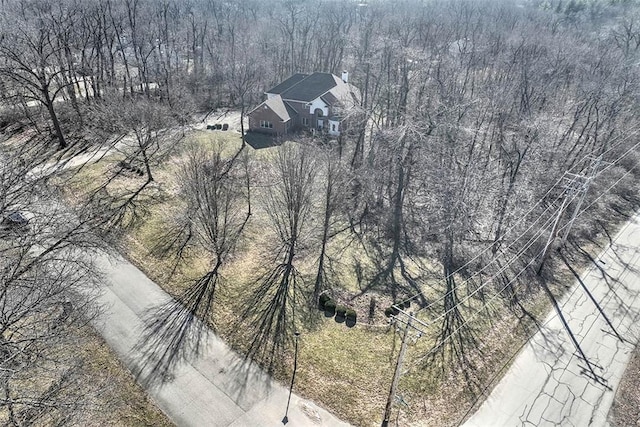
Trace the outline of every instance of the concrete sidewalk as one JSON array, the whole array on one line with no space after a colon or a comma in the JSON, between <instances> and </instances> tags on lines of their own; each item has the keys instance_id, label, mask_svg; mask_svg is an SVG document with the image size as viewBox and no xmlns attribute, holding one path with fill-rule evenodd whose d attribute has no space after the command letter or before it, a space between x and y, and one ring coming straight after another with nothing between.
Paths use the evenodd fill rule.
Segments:
<instances>
[{"instance_id":1,"label":"concrete sidewalk","mask_svg":"<svg viewBox=\"0 0 640 427\"><path fill-rule=\"evenodd\" d=\"M181 426L214 427L222 426L251 427L282 426L289 390L273 381L254 364L248 363L213 334L209 333L202 344L202 352L183 357L163 382L147 384L147 391L157 404L176 424ZM141 372L139 379L142 384L146 384L145 377L153 374L148 367L154 365L154 360L145 360L151 356L139 351L140 341L145 332L145 323L149 322L149 310L172 299L139 270L121 257L102 254L96 257L96 264L105 273L106 283L98 302L104 306L103 312L95 322L95 327L132 372ZM291 399L287 426L344 426L348 425L313 403L294 394ZM168 349L172 343L166 343Z\"/></svg>"},{"instance_id":2,"label":"concrete sidewalk","mask_svg":"<svg viewBox=\"0 0 640 427\"><path fill-rule=\"evenodd\" d=\"M580 357L555 311L546 320L541 331L536 334L518 356L511 367L480 408L464 425L468 427L520 426L605 426L614 395L640 334L640 215L632 219L618 234L610 247L597 258L597 263L582 275L582 280L600 306L614 328L610 327L578 281L560 304L562 311L585 354L589 364Z\"/></svg>"}]
</instances>

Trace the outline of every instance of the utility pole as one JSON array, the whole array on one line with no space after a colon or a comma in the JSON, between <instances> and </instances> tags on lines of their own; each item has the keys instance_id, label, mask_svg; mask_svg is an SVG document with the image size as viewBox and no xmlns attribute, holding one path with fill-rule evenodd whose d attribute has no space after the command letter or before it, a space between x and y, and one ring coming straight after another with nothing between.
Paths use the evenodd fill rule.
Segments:
<instances>
[{"instance_id":1,"label":"utility pole","mask_svg":"<svg viewBox=\"0 0 640 427\"><path fill-rule=\"evenodd\" d=\"M584 179L584 176L565 172L564 178L569 180L564 186L564 196L556 217L553 224L551 232L543 249L540 259L540 263L536 271L539 276L546 261L549 249L554 240L556 239L558 232L560 221L564 214L567 206L570 201L572 195L576 192L584 188L583 184L578 184L576 183ZM574 211L574 216L572 222L578 214Z\"/></svg>"},{"instance_id":2,"label":"utility pole","mask_svg":"<svg viewBox=\"0 0 640 427\"><path fill-rule=\"evenodd\" d=\"M602 154L596 158L591 158L591 163L589 175L579 174L581 175L566 172L564 178L568 178L569 182L564 185L565 191L565 197L564 197L553 226L552 231L544 247L537 273L539 276L545 263L549 248L557 236L559 223L561 218L564 214L566 208L570 198L576 192L580 191L580 196L575 206L571 217L565 227L561 240L561 245L565 244L568 236L575 220L580 212L579 212L591 182L597 176L602 160Z\"/></svg>"},{"instance_id":3,"label":"utility pole","mask_svg":"<svg viewBox=\"0 0 640 427\"><path fill-rule=\"evenodd\" d=\"M395 370L389 394L385 408L384 416L381 427L386 427L388 426L391 413L391 407L396 394L398 384L401 373L403 360L406 350L409 329L412 327L411 323L413 319L413 313L410 313L403 332L402 343L398 356Z\"/></svg>"},{"instance_id":4,"label":"utility pole","mask_svg":"<svg viewBox=\"0 0 640 427\"><path fill-rule=\"evenodd\" d=\"M540 263L537 269L536 274L540 275L547 257L548 250L557 235L558 227L560 220L564 213L567 204L569 199L568 197L564 197L562 203L555 220L550 234L544 248L542 252Z\"/></svg>"},{"instance_id":5,"label":"utility pole","mask_svg":"<svg viewBox=\"0 0 640 427\"><path fill-rule=\"evenodd\" d=\"M580 175L576 177L584 181L580 190L581 193L577 203L573 211L571 218L566 226L566 229L561 240L561 245L564 246L574 222L578 214L582 204L589 189L591 182L597 175L599 171L600 164L602 163L602 154L596 158L591 158L592 162L589 175L588 176Z\"/></svg>"}]
</instances>

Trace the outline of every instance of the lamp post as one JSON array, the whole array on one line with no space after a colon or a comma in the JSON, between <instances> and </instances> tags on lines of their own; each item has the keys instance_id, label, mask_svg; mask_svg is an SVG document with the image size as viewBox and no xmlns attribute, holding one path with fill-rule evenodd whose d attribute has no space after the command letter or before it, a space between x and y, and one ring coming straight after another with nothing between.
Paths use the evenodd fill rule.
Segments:
<instances>
[{"instance_id":1,"label":"lamp post","mask_svg":"<svg viewBox=\"0 0 640 427\"><path fill-rule=\"evenodd\" d=\"M298 339L301 333L297 331L294 334L295 338L294 351L294 365L292 377L290 387L287 404L284 418L282 420L282 424L287 424L289 420L288 419L288 411L293 388L297 369L298 342Z\"/></svg>"}]
</instances>

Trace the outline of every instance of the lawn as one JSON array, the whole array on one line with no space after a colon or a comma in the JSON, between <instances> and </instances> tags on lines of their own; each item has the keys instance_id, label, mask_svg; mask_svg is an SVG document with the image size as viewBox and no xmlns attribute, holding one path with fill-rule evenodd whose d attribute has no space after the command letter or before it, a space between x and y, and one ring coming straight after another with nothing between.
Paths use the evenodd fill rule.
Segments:
<instances>
[{"instance_id":1,"label":"lawn","mask_svg":"<svg viewBox=\"0 0 640 427\"><path fill-rule=\"evenodd\" d=\"M358 323L352 328L318 310L310 312L314 320L301 332L296 389L298 393L317 402L347 421L359 426L375 426L381 421L401 340L401 332L389 323L383 312L391 303L389 297L374 293L359 295L353 260L365 258L358 246L344 243L329 247L340 261L335 267L341 287L332 294L341 303L354 308L358 313ZM467 362L476 368L470 373L460 369L442 370L442 360L423 357L434 344L434 335L439 326L437 322L418 338L412 332L398 392L404 403L394 404L394 419L397 413L403 425L456 425L474 405L478 404L510 363L512 358L532 331L532 320L526 316L517 316L505 307L502 299L498 298L487 307L492 316L472 315L484 305L471 299L465 309L476 337L480 338L482 355L476 352L471 353ZM173 271L173 262L153 256L152 251L168 225L168 218L182 202L176 196L175 172L184 154L183 147L179 147L155 174L155 190L165 195L150 205L144 219L125 231L121 239L121 251L150 277L172 295L177 296L200 274L204 273L211 260L203 253L188 253L188 263ZM250 334L240 332L238 315L255 281L272 254L265 251L271 237L267 214L256 207L236 253L223 271L224 281L217 290L214 309L208 321L218 334L240 352L245 351ZM232 156L240 146L240 138L237 132L193 131L182 144L196 144L202 147L223 143L225 155ZM71 179L69 194L85 192L117 159L112 159L83 169ZM541 292L521 302L533 316L543 317L550 306ZM317 253L301 253L297 267L307 282L312 281ZM284 384L290 380L293 352L291 348L274 371L274 376ZM269 162L276 147L257 151L247 148L252 162ZM268 187L256 186L251 197L259 202L262 192L269 191ZM559 271L556 283L573 282L566 272ZM376 298L376 308L373 318L369 319L370 298ZM123 178L121 185L131 185L134 178ZM437 295L425 288L425 294L433 300ZM426 322L432 321L422 313L417 316ZM555 291L562 292L561 286L556 286Z\"/></svg>"},{"instance_id":2,"label":"lawn","mask_svg":"<svg viewBox=\"0 0 640 427\"><path fill-rule=\"evenodd\" d=\"M77 331L82 334L84 344L77 351L85 355L90 364L85 367L88 384L102 384L103 388L98 400L94 402L94 409L86 412L85 425L118 426L150 426L157 427L174 425L155 404L137 382L129 370L121 363L116 354L112 351L98 334L91 327L86 327L81 331Z\"/></svg>"}]
</instances>

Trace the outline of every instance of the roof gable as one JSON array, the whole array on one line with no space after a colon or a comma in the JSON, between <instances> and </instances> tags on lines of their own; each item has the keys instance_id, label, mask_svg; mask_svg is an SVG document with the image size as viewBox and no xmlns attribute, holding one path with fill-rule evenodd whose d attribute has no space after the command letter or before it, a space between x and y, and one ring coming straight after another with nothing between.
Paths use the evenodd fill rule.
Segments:
<instances>
[{"instance_id":1,"label":"roof gable","mask_svg":"<svg viewBox=\"0 0 640 427\"><path fill-rule=\"evenodd\" d=\"M291 115L295 115L295 111L289 106L285 104L280 96L275 96L268 99L262 103L249 113L250 114L259 110L260 109L268 108L272 111L284 122L285 122L291 119Z\"/></svg>"},{"instance_id":2,"label":"roof gable","mask_svg":"<svg viewBox=\"0 0 640 427\"><path fill-rule=\"evenodd\" d=\"M359 102L359 91L353 86L343 81L338 77L330 73L323 73L318 72L308 75L299 73L293 75L267 92L269 98L249 113L253 113L260 109L268 108L272 111L283 121L287 121L298 114L289 103L299 103L308 104L319 98L328 105L345 109L351 108Z\"/></svg>"}]
</instances>

